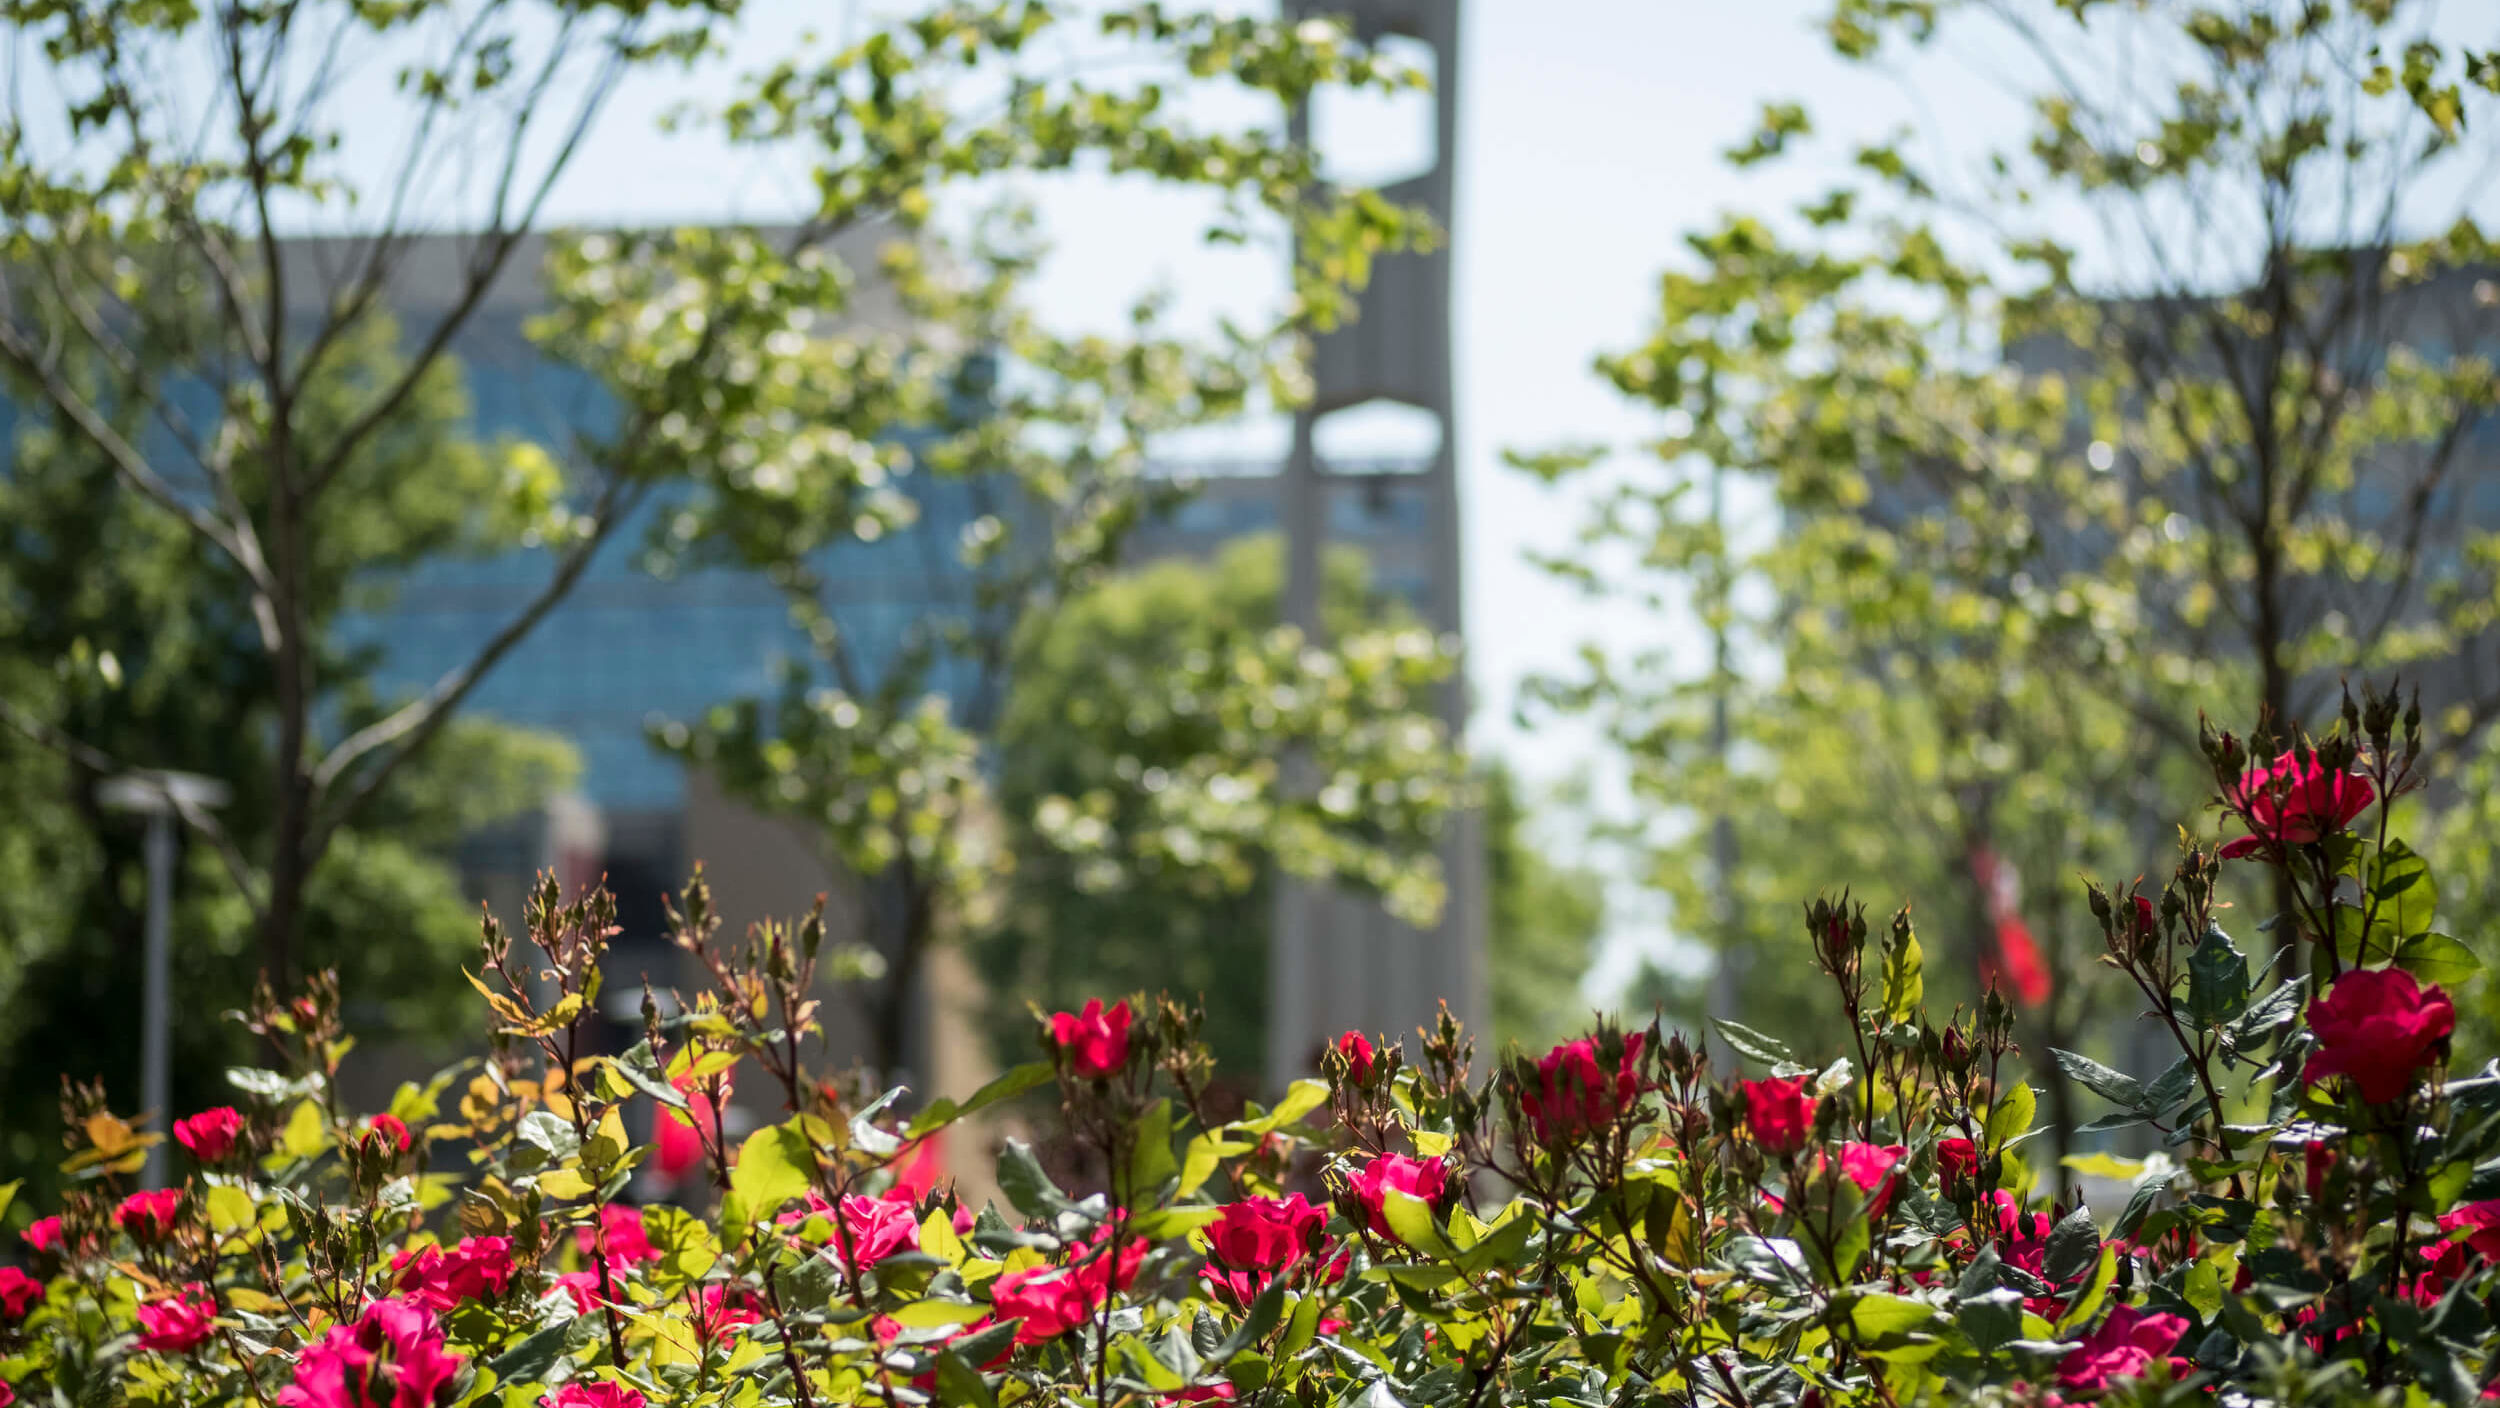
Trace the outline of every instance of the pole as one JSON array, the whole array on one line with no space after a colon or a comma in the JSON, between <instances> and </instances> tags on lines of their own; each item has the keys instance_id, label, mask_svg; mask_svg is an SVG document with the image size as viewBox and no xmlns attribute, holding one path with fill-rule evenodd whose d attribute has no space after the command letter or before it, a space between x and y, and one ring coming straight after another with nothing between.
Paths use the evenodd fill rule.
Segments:
<instances>
[{"instance_id":1,"label":"pole","mask_svg":"<svg viewBox=\"0 0 2500 1408\"><path fill-rule=\"evenodd\" d=\"M1728 806L1726 773L1731 754L1730 685L1731 666L1727 614L1731 591L1727 561L1723 469L1714 462L1709 471L1708 509L1714 540L1705 608L1710 611L1713 644L1711 746L1720 777L1712 824L1711 873L1716 956L1708 997L1708 1015L1717 1020L1735 1019L1740 1002L1744 955L1735 944L1738 913L1735 890L1736 836ZM1714 1056L1733 1065L1734 1054L1714 1032L1707 1034Z\"/></svg>"},{"instance_id":2,"label":"pole","mask_svg":"<svg viewBox=\"0 0 2500 1408\"><path fill-rule=\"evenodd\" d=\"M145 923L142 1076L142 1105L163 1128L170 1117L170 920L175 852L174 816L170 809L161 809L149 815L144 845L147 874L147 909ZM161 1142L148 1150L141 1183L147 1190L166 1187L167 1147Z\"/></svg>"}]
</instances>

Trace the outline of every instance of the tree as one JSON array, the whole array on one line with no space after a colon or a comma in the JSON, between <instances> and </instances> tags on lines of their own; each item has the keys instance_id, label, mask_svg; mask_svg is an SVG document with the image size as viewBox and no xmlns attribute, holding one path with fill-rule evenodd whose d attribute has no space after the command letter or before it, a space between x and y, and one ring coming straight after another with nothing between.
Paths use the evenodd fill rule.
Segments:
<instances>
[{"instance_id":1,"label":"tree","mask_svg":"<svg viewBox=\"0 0 2500 1408\"><path fill-rule=\"evenodd\" d=\"M836 333L861 274L829 249L838 234L881 227L917 239L948 186L1087 163L1143 178L1195 183L1225 198L1220 234L1239 239L1289 229L1298 249L1295 325L1327 323L1372 254L1418 235L1418 222L1378 199L1316 188L1309 155L1266 133L1193 132L1171 113L1182 90L1227 82L1290 103L1321 83L1391 81L1334 29L1215 18L1150 7L1104 11L1084 28L1047 3L950 6L887 22L838 53L804 52L747 81L713 118L734 143L789 152L813 169L816 203L790 226L560 238L548 259L554 306L537 333L540 355L594 376L613 398L614 420L561 446L516 449L483 514L525 522L547 565L543 585L470 657L416 696L352 718L317 603L337 537L386 509L349 474L443 366L447 351L540 228L545 200L619 89L706 59L727 0L377 6L333 1L273 6L9 5L7 19L48 63L11 70L11 119L0 131L0 366L20 403L42 407L114 471L120 490L178 529L203 570L235 576L270 689L266 773L231 779L270 799L268 831L234 869L259 923L261 963L282 977L303 960L307 906L323 857L447 731L480 681L527 637L637 510L668 498L659 561L734 560L802 582L809 552L875 537L911 507L898 482L964 465L1058 467L1061 563L1082 564L1088 536L1120 514L1093 468L1127 463L1104 404L1004 391L989 422L918 454L891 431L944 421L971 348L1003 345L1042 387L1112 392L1132 378L1211 405L1240 396L1243 359L1263 365L1283 332L1216 356L1200 379L1157 339L1049 342L1004 300L1016 259L975 260L992 277L951 285L943 262L888 270L924 323L902 334ZM383 326L416 235L469 222L446 307L407 328L403 363L339 401L316 395ZM341 133L349 116L405 138L395 159L373 165ZM1113 80L1068 77L1056 40L1098 47ZM338 231L316 261L292 257L289 223ZM1050 453L1017 437L1053 422L1077 434ZM211 759L146 756L123 761L231 772ZM426 461L407 478L440 491L449 468ZM402 564L361 564L359 581L388 580Z\"/></svg>"},{"instance_id":2,"label":"tree","mask_svg":"<svg viewBox=\"0 0 2500 1408\"><path fill-rule=\"evenodd\" d=\"M1605 924L1604 877L1587 866L1558 862L1543 850L1531 830L1537 812L1522 795L1524 784L1498 759L1477 768L1487 850L1488 955L1494 1041L1517 1042L1534 1052L1579 1031L1588 1022L1591 1007L1580 991Z\"/></svg>"},{"instance_id":3,"label":"tree","mask_svg":"<svg viewBox=\"0 0 2500 1408\"><path fill-rule=\"evenodd\" d=\"M1120 573L1029 624L1013 651L1008 695L995 738L998 816L1011 871L993 923L972 935L973 954L997 1001L993 1023L1004 1052L1029 1043L1026 1000L1071 1007L1101 993L1140 990L1195 995L1207 1008L1203 1034L1223 1071L1248 1075L1261 1069L1278 844L1302 845L1309 831L1270 814L1279 731L1250 731L1229 742L1223 720L1240 697L1232 662L1259 657L1279 628L1284 557L1280 540L1260 535L1230 543L1212 563L1167 560ZM1531 844L1516 786L1499 767L1480 767L1473 790L1486 810L1496 1035L1536 1039L1584 1017L1575 992L1599 923L1593 876L1551 865ZM1437 675L1411 612L1373 587L1359 550L1337 547L1324 557L1323 625L1350 671L1397 670L1372 686L1351 688L1344 738L1393 730L1437 737L1423 685ZM1427 878L1424 825L1372 827L1389 809L1337 814L1311 807L1307 822L1378 853L1303 850L1282 860L1286 872L1371 879L1376 889ZM1430 758L1390 753L1347 774L1344 752L1322 755L1350 793L1367 795L1376 781L1449 787L1454 775L1417 769ZM1229 796L1215 786L1224 778L1246 780ZM1239 756L1261 733L1263 756ZM1205 774L1208 759L1226 759L1221 773Z\"/></svg>"},{"instance_id":4,"label":"tree","mask_svg":"<svg viewBox=\"0 0 2500 1408\"><path fill-rule=\"evenodd\" d=\"M2489 245L2470 222L2437 212L2447 176L2489 156L2490 61L2441 47L2412 6L2376 4L2073 7L1840 0L1828 29L1842 56L1991 35L2004 72L2034 81L2031 129L1988 153L1969 182L1885 143L1848 154L1853 177L1783 217L1734 216L1689 237L1687 263L1660 281L1656 334L1602 367L1625 392L1662 410L1661 470L1633 479L1592 522L1582 576L1598 591L1651 592L1658 577L1739 584L1708 598L1761 671L1732 666L1699 686L1655 658L1612 657L1551 696L1604 717L1650 795L1748 822L1734 887L1752 918L1692 928L1730 946L1779 930L1755 904L1791 905L1836 879L1959 897L1955 970L1972 972L1994 922L1981 847L2029 881L2022 912L2052 964L2075 977L2090 954L2067 878L2079 858L2104 873L2160 872L2166 814L2204 765L2190 720L2199 700L2290 727L2322 723L2343 675L2405 673L2421 682L2452 766L2478 746L2500 704L2493 661L2495 518L2472 494L2471 432L2494 405L2493 366L2476 348ZM1776 543L1738 548L1692 505L1698 466L1713 466L1780 519ZM1743 166L1791 157L1812 143L1807 111L1779 103L1733 160ZM1712 745L1706 708L1723 689L1743 730L1727 750ZM2279 896L2250 899L2280 945L2302 934ZM1704 893L1685 881L1679 911L1708 916ZM1558 455L1536 467L1571 473L1588 458Z\"/></svg>"},{"instance_id":5,"label":"tree","mask_svg":"<svg viewBox=\"0 0 2500 1408\"><path fill-rule=\"evenodd\" d=\"M0 488L0 716L0 767L12 784L0 830L0 1038L0 1163L48 1188L59 1176L53 1126L63 1070L94 1073L135 1092L144 886L137 824L98 809L96 784L137 761L219 773L237 783L230 804L192 827L177 888L174 1095L188 1105L217 1095L217 1073L244 1058L245 1033L213 1018L252 999L253 916L245 887L275 817L267 780L273 681L253 633L245 581L199 557L181 524L126 492L113 465L55 409L34 406L16 419ZM452 747L401 772L354 826L343 829L305 898L299 953L360 989L359 1029L368 1040L448 1035L470 995L456 974L476 928L448 862L460 834L539 804L573 772L572 752L561 742L471 719L452 726ZM357 576L450 551L491 551L513 533L476 515L503 472L496 457L467 437L468 401L456 367L441 362L341 474L342 492L322 505L303 608L327 642L322 668L349 722L379 714L365 684L371 653L338 644L337 622L374 601ZM375 323L306 394L309 422L334 424L370 386L403 367L387 323ZM163 316L180 306L171 292L151 305Z\"/></svg>"}]
</instances>

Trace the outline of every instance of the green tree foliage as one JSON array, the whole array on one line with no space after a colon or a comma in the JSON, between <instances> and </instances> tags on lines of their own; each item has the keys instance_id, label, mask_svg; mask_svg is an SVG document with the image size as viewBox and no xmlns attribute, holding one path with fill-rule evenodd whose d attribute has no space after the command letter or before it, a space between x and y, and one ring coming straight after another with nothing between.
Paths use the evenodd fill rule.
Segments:
<instances>
[{"instance_id":1,"label":"green tree foliage","mask_svg":"<svg viewBox=\"0 0 2500 1408\"><path fill-rule=\"evenodd\" d=\"M189 828L176 893L174 1092L180 1101L203 1099L249 1038L215 1014L243 1006L253 993L257 877L247 857L265 854L275 809L266 785L275 693L242 577L201 559L180 523L129 493L90 439L38 406L16 418L0 483L0 709L15 728L0 732L0 762L12 784L0 844L0 1165L51 1178L61 1071L92 1071L135 1091L140 947L145 898L139 822L98 808L95 785L120 768L145 764L213 774L236 783L231 803ZM444 752L402 772L334 846L338 863L315 873L299 934L305 962L338 970L364 993L358 1027L369 1038L445 1036L465 1006L458 967L476 923L446 862L459 835L537 804L572 775L573 755L560 741L464 719ZM491 550L500 539L475 517L501 476L493 454L465 436L470 407L456 366L439 361L342 476L340 494L323 505L302 605L325 642L326 700L347 719L372 716L369 651L351 646L337 628L354 608L378 604L388 570L446 552ZM307 422L336 422L371 384L403 368L390 324L377 321L343 352L335 376L306 385Z\"/></svg>"},{"instance_id":2,"label":"green tree foliage","mask_svg":"<svg viewBox=\"0 0 2500 1408\"><path fill-rule=\"evenodd\" d=\"M1494 1039L1537 1050L1578 1030L1589 1020L1590 1006L1580 994L1605 922L1604 878L1593 868L1555 860L1533 835L1537 811L1522 794L1524 785L1500 760L1490 760L1478 769L1487 852L1488 955Z\"/></svg>"},{"instance_id":3,"label":"green tree foliage","mask_svg":"<svg viewBox=\"0 0 2500 1408\"><path fill-rule=\"evenodd\" d=\"M1658 655L1610 654L1548 696L1598 717L1625 748L1639 794L1693 816L1730 815L1737 830L1730 907L1717 907L1706 824L1673 833L1656 868L1689 932L1753 962L1746 1011L1775 1022L1797 963L1797 901L1842 880L1880 906L1917 892L1940 904L1937 975L1966 984L1993 926L1971 858L1984 848L2024 879L2020 909L2061 989L2025 1044L2074 1046L2094 1019L2082 987L2094 946L2070 883L2076 864L2120 875L2164 868L2170 817L2203 765L2188 720L2199 697L2290 724L2322 719L2343 676L2403 674L2422 683L2448 777L2500 712L2493 658L2500 514L2472 436L2494 405L2490 245L2453 207L2456 175L2489 160L2497 124L2491 64L2441 49L2417 5L1904 6L1844 0L1829 15L1838 52L1866 60L1893 46L1974 43L2031 90L2031 126L1989 149L1971 174L1889 143L1837 154L1846 177L1789 213L1731 215L1694 234L1658 289L1656 333L1601 367L1623 391L1663 413L1656 465L1626 475L1565 570L1603 594L1690 588L1732 649L1709 679ZM1823 157L1805 110L1779 105L1735 162ZM1727 532L1696 501L1712 468L1728 477L1725 503L1775 516L1777 532ZM1725 746L1710 723L1720 693L1734 702ZM2259 918L2284 908L2281 894L2246 894ZM1554 456L1537 467L1572 474L1588 456Z\"/></svg>"},{"instance_id":4,"label":"green tree foliage","mask_svg":"<svg viewBox=\"0 0 2500 1408\"><path fill-rule=\"evenodd\" d=\"M1102 992L1160 990L1197 995L1207 1008L1204 1035L1222 1071L1251 1074L1261 1067L1277 844L1319 833L1319 847L1281 860L1289 872L1363 877L1365 860L1345 848L1390 840L1310 799L1300 822L1276 815L1277 751L1246 756L1248 733L1226 722L1239 697L1234 662L1267 659L1278 630L1285 556L1279 539L1264 535L1229 544L1211 564L1169 559L1106 579L1031 627L1017 642L997 738L997 809L1013 871L993 925L972 940L976 961L998 1002L994 1022L1003 1055L1026 1047L1026 998L1073 1007ZM1535 1038L1585 1017L1575 994L1599 920L1594 877L1552 864L1533 848L1516 785L1496 767L1478 775L1490 855L1491 950L1499 1034ZM1427 658L1410 612L1375 589L1358 550L1334 549L1323 558L1322 622L1339 655L1356 671ZM1390 679L1351 690L1343 741L1385 717L1401 729L1429 729L1423 717L1376 713L1414 687ZM1377 780L1413 781L1414 763L1336 753L1348 788L1365 795ZM1224 774L1205 772L1214 759L1229 760ZM1401 858L1388 883L1412 868Z\"/></svg>"},{"instance_id":5,"label":"green tree foliage","mask_svg":"<svg viewBox=\"0 0 2500 1408\"><path fill-rule=\"evenodd\" d=\"M1109 560L1147 434L1228 412L1271 385L1289 400L1295 333L1342 318L1373 257L1424 237L1424 222L1377 197L1322 186L1309 153L1265 127L1200 128L1178 112L1186 92L1229 88L1279 112L1324 84L1406 84L1335 27L1212 17L1151 5L1071 15L1042 3L951 5L880 21L856 44L794 52L700 119L739 146L807 168L815 201L786 226L558 237L546 245L552 308L532 330L540 354L605 386L614 418L560 446L507 446L482 486L458 455L413 460L397 480L362 479L489 295L527 275L546 199L619 92L717 61L714 32L737 7L695 0L372 5L332 0L275 7L9 4L0 13L44 63L11 70L11 118L0 130L0 361L13 395L101 464L203 574L230 578L253 669L267 676L266 755L190 758L269 810L234 870L260 919L262 962L282 974L306 961L307 907L322 857L353 827L372 824L394 780L443 739L478 684L562 599L621 524L664 497L653 566L735 561L788 583L838 676L849 625L824 612L805 563L812 552L879 538L914 512L913 487L937 475L1004 475L1040 528L1002 508L975 549L1012 564L984 609L1003 609ZM927 224L951 188L1076 166L1210 191L1220 238L1292 238L1294 298L1279 324L1194 349L1161 332L1150 308L1128 337L1052 338L1012 298L1031 251L1012 227L950 251ZM474 654L413 698L356 702L321 607L342 565L385 582L404 564L357 543L405 491L463 507L458 526L514 534L544 557L543 583ZM386 333L419 234L463 227L446 287L406 329L402 364L349 374ZM871 746L892 780L945 777L958 746L942 726L912 735L918 703L834 680L909 757ZM915 877L963 859L913 821L897 836L864 814L826 823L853 862L889 847L904 863L901 910L927 914ZM900 299L903 326L868 329L856 292L877 278ZM345 136L353 125L402 137L391 156ZM311 254L283 238L290 225L339 233Z\"/></svg>"},{"instance_id":6,"label":"green tree foliage","mask_svg":"<svg viewBox=\"0 0 2500 1408\"><path fill-rule=\"evenodd\" d=\"M1145 471L1156 436L1298 400L1305 336L1349 318L1372 259L1432 237L1418 213L1319 181L1313 153L1275 124L1195 130L1170 106L1180 92L1226 86L1279 117L1321 88L1385 89L1421 82L1327 23L1191 18L1150 6L1103 16L1098 33L1169 78L1112 89L1035 76L1003 111L957 101L966 59L1016 75L1040 31L1076 28L1044 5L993 12L947 11L832 58L777 69L726 114L740 142L824 141L823 234L888 217L917 237L887 250L878 269L903 311L900 328L854 325L801 335L846 298L852 274L835 261L749 235L673 235L579 244L559 261L560 306L543 327L544 346L596 369L651 437L616 442L653 465L708 465L660 548L675 561L726 560L773 573L814 646L773 698L746 698L654 730L660 745L712 771L735 797L812 823L870 902L857 973L874 1065L897 1067L920 969L933 942L988 924L1011 854L997 843L992 797L986 760L1018 646L1116 564L1126 531L1171 490ZM1240 890L1266 855L1298 874L1352 879L1418 919L1442 901L1432 839L1461 789L1451 742L1429 703L1451 660L1429 633L1407 630L1314 644L1287 632L1243 635L1219 654L1163 653L1138 685L1192 750L1142 796L1143 772L1043 804L1028 823L1078 857L1079 876L1204 868L1218 887ZM1274 321L1202 339L1179 335L1150 298L1119 335L1063 336L1037 322L1018 295L1039 252L1020 213L1006 210L948 248L919 220L946 183L1007 168L1059 169L1082 159L1122 174L1222 195L1214 238L1289 233L1293 297ZM857 608L823 589L813 554L880 538L950 492L971 493L982 508L945 567L969 592L918 617L892 659L864 654ZM709 340L749 319L783 334L745 345L722 389ZM644 318L637 310L700 287L704 322ZM678 412L687 376L722 403L695 417ZM1308 755L1319 781L1299 788L1285 764Z\"/></svg>"}]
</instances>

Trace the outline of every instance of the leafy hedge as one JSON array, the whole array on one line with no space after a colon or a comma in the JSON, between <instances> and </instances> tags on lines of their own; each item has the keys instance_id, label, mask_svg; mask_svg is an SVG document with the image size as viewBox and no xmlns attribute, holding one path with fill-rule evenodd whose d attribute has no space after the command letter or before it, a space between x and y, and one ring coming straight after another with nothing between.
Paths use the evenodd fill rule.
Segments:
<instances>
[{"instance_id":1,"label":"leafy hedge","mask_svg":"<svg viewBox=\"0 0 2500 1408\"><path fill-rule=\"evenodd\" d=\"M1740 1026L1722 1033L1747 1069L1724 1073L1680 1035L1614 1028L1471 1075L1468 1038L1446 1019L1408 1048L1350 1033L1272 1108L1214 1119L1195 1013L1172 1002L1093 1004L1039 1023L1043 1055L959 1105L856 1098L810 1066L820 917L722 940L698 877L675 930L708 986L621 1056L585 1049L612 903L540 890L518 944L488 922L477 985L494 1015L492 1053L359 1120L337 1103L338 995L264 996L245 1018L282 1067L234 1072L238 1103L176 1122L182 1181L159 1193L129 1187L152 1140L82 1089L66 1098L76 1192L22 1236L30 1270L0 1268L0 1402L637 1408L646 1403L956 1405L1170 1403L1778 1407L1954 1401L2469 1403L2500 1373L2488 1303L2500 1244L2500 1073L2445 1070L2452 983L2473 959L2431 926L2431 878L2387 825L2389 803L2417 785L2418 721L2372 696L2322 742L2207 738L2233 842L2186 851L2158 893L2092 891L2113 966L2137 985L2180 1057L2146 1083L2065 1052L2065 1068L2161 1141L2121 1208L2045 1202L2049 1170L2026 1164L2034 1094L2009 1072L2011 1013L1996 999L1944 1021L1923 1010L1920 943L1905 914L1871 927L1861 905L1816 901L1805 914L1854 1054L1818 1072ZM997 1177L1013 1209L968 1208L911 1174L914 1143L971 1112L1054 1084L1066 1130L1101 1186L1063 1189L1024 1144L1005 1144ZM2310 971L2257 977L2216 921L2216 877L2233 862L2286 874ZM706 1206L630 1208L616 1201L651 1148L626 1137L639 1102L700 1161ZM783 1117L731 1146L717 1134L733 1081L767 1092Z\"/></svg>"}]
</instances>

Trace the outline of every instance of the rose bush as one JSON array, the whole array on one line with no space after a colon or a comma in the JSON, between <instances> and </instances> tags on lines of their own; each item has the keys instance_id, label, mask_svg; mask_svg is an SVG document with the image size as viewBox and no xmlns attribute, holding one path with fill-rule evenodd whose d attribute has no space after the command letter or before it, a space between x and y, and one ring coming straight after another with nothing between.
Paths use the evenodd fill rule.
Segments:
<instances>
[{"instance_id":1,"label":"rose bush","mask_svg":"<svg viewBox=\"0 0 2500 1408\"><path fill-rule=\"evenodd\" d=\"M1680 1034L1614 1028L1478 1069L1466 1034L1445 1017L1411 1044L1350 1033L1272 1106L1216 1116L1194 1011L1141 997L1040 1017L1037 1057L968 1099L905 1108L814 1067L821 915L722 941L699 876L683 895L675 941L708 982L622 1053L588 1049L613 903L540 887L519 943L489 919L476 982L491 1017L491 1049L361 1119L340 1108L338 993L265 994L244 1019L284 1063L232 1073L236 1104L173 1123L179 1182L158 1192L131 1187L157 1135L113 1114L91 1087L66 1096L73 1193L22 1233L0 1273L0 1402L230 1404L267 1408L646 1408L650 1404L1044 1408L1205 1402L1370 1408L1827 1408L1838 1403L2467 1405L2494 1396L2500 1207L2500 1072L2447 1071L2448 996L2473 957L2432 927L2435 890L2384 810L2416 785L2417 724L2372 696L2323 742L2208 740L2224 807L2278 822L2245 858L2288 875L2306 970L2258 978L2220 924L2221 852L2189 847L2156 893L2090 891L2113 968L2140 989L2176 1060L2146 1081L2063 1051L2054 1058L2111 1106L2095 1127L2145 1126L2159 1145L2118 1207L2075 1206L2034 1158L2034 1094L2018 1077L2006 1003L1940 1017L1925 1010L1919 940L1905 914L1871 932L1862 905L1816 901L1805 916L1852 1054L1817 1070L1733 1023L1728 1070ZM968 1113L1047 1088L1099 1185L1064 1189L1020 1142L998 1155L1006 1207L970 1208L918 1175L921 1142ZM635 1128L678 1141L702 1205L629 1207L618 1199L651 1151ZM721 1115L732 1088L771 1091L779 1114L732 1144Z\"/></svg>"}]
</instances>

